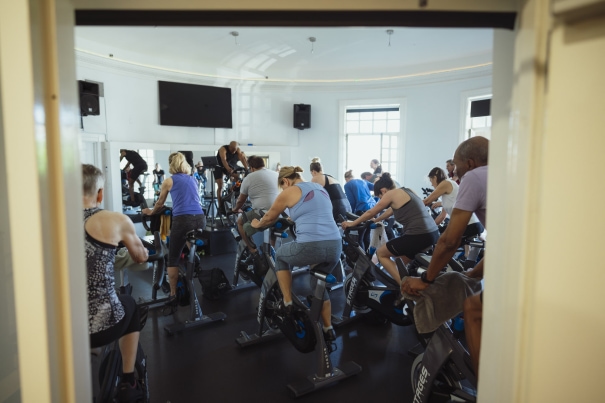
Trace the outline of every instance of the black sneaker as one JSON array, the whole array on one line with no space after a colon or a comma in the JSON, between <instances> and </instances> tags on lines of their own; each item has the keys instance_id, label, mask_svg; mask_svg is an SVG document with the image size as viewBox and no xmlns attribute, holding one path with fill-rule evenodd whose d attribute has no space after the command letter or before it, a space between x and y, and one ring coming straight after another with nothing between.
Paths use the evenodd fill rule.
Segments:
<instances>
[{"instance_id":1,"label":"black sneaker","mask_svg":"<svg viewBox=\"0 0 605 403\"><path fill-rule=\"evenodd\" d=\"M166 316L172 315L173 313L177 311L178 307L178 302L177 295L171 295L168 300L164 305L163 310L162 308L162 313Z\"/></svg>"},{"instance_id":2,"label":"black sneaker","mask_svg":"<svg viewBox=\"0 0 605 403\"><path fill-rule=\"evenodd\" d=\"M330 343L335 341L336 339L336 335L334 330L333 328L331 329L325 330L323 331L324 339L327 343Z\"/></svg>"},{"instance_id":3,"label":"black sneaker","mask_svg":"<svg viewBox=\"0 0 605 403\"><path fill-rule=\"evenodd\" d=\"M137 381L134 386L127 382L121 382L118 387L117 398L118 403L134 403L140 401L144 398L144 394L142 388Z\"/></svg>"}]
</instances>

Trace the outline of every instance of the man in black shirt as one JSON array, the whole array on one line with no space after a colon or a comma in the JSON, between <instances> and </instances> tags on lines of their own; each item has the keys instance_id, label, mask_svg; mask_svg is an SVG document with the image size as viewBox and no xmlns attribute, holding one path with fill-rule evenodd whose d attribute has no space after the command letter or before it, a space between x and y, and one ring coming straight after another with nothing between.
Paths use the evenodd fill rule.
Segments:
<instances>
[{"instance_id":1,"label":"man in black shirt","mask_svg":"<svg viewBox=\"0 0 605 403\"><path fill-rule=\"evenodd\" d=\"M219 165L215 168L214 173L215 181L217 185L217 195L219 211L224 211L221 195L223 186L223 177L226 175L232 175L237 166L237 162L241 161L245 169L249 169L244 152L240 150L238 142L232 141L229 145L225 145L220 148L217 153L217 158Z\"/></svg>"},{"instance_id":2,"label":"man in black shirt","mask_svg":"<svg viewBox=\"0 0 605 403\"><path fill-rule=\"evenodd\" d=\"M133 166L130 172L130 176L128 177L128 181L130 197L131 204L135 203L134 190L134 183L143 172L147 171L148 167L146 161L135 151L131 150L121 149L120 152L120 161L125 158L129 162L124 168L125 172L128 166L131 165Z\"/></svg>"}]
</instances>

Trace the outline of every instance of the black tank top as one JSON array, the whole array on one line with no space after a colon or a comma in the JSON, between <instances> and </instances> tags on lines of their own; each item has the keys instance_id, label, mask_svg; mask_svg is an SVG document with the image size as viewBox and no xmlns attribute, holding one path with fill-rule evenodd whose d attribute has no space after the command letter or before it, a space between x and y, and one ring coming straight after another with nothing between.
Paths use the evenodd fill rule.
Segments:
<instances>
[{"instance_id":1,"label":"black tank top","mask_svg":"<svg viewBox=\"0 0 605 403\"><path fill-rule=\"evenodd\" d=\"M222 161L220 154L220 150L224 148L226 152L226 160L229 166L233 168L235 168L239 160L237 152L233 154L229 151L229 145L225 145L221 147L217 153L217 159L220 167L224 167Z\"/></svg>"},{"instance_id":2,"label":"black tank top","mask_svg":"<svg viewBox=\"0 0 605 403\"><path fill-rule=\"evenodd\" d=\"M325 174L325 182L324 187L329 196L333 206L333 217L335 221L340 221L341 216L345 216L345 212L352 212L350 204L343 190L341 185L338 183L329 184L329 179L330 175Z\"/></svg>"},{"instance_id":3,"label":"black tank top","mask_svg":"<svg viewBox=\"0 0 605 403\"><path fill-rule=\"evenodd\" d=\"M324 187L326 190L332 201L340 199L346 199L346 196L340 184L338 183L329 184L329 179L327 178L332 176L325 174L324 173L325 178L325 182Z\"/></svg>"}]
</instances>

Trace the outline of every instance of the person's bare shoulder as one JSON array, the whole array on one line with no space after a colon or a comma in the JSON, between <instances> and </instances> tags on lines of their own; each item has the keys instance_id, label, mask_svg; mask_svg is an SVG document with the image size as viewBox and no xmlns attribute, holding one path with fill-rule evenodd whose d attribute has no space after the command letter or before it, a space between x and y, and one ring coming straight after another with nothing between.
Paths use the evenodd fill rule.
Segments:
<instances>
[{"instance_id":1,"label":"person's bare shoulder","mask_svg":"<svg viewBox=\"0 0 605 403\"><path fill-rule=\"evenodd\" d=\"M106 210L103 210L91 217L86 224L86 230L90 236L99 241L113 245L117 245L122 239L121 235L122 229L129 221L132 226L132 222L127 216L123 214Z\"/></svg>"}]
</instances>

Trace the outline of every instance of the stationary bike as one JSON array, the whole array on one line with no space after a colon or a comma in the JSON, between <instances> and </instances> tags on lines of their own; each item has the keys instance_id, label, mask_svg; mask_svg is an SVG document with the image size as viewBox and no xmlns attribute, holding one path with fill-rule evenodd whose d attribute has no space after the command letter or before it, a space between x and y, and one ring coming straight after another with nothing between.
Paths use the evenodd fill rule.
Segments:
<instances>
[{"instance_id":1,"label":"stationary bike","mask_svg":"<svg viewBox=\"0 0 605 403\"><path fill-rule=\"evenodd\" d=\"M340 369L333 366L330 357L330 353L335 350L335 346L326 344L322 327L319 321L323 304L323 297L327 284L336 282L336 278L332 275L321 270L330 270L327 263L320 263L310 270L309 274L317 278L317 284L312 298L305 302L293 294L293 310L291 315L285 315L279 311L278 304L283 298L278 282L275 270L274 256L269 255L270 269L265 276L261 288L257 318L260 326L257 334L250 335L243 330L236 341L241 347L252 345L271 340L283 334L290 340L296 349L304 353L316 351L316 373L298 382L287 385L292 393L297 397L333 384L361 372L361 367L353 361L341 364ZM267 235L272 229L266 229Z\"/></svg>"},{"instance_id":2,"label":"stationary bike","mask_svg":"<svg viewBox=\"0 0 605 403\"><path fill-rule=\"evenodd\" d=\"M123 210L128 206L146 208L148 207L147 202L144 196L146 188L144 185L140 185L138 192L134 191L134 203L131 199L129 189L127 183L126 185L122 184L122 194ZM149 173L145 171L144 175L143 184L146 183L146 180Z\"/></svg>"},{"instance_id":3,"label":"stationary bike","mask_svg":"<svg viewBox=\"0 0 605 403\"><path fill-rule=\"evenodd\" d=\"M238 231L237 228L232 228L231 231L234 238L238 244L236 255L232 287L238 287L240 277L245 281L249 281L261 288L266 272L255 265L254 259ZM271 240L277 238L284 239L288 237L288 230L292 225L286 218L280 218L271 228L263 231L263 243L260 249L258 248L261 258L267 260L267 256L272 255L274 258L275 251L271 244ZM257 237L258 233L251 238ZM267 261L266 266L270 265Z\"/></svg>"},{"instance_id":4,"label":"stationary bike","mask_svg":"<svg viewBox=\"0 0 605 403\"><path fill-rule=\"evenodd\" d=\"M226 319L227 316L221 312L217 312L206 315L203 314L194 286L193 280L196 268L196 248L205 245L207 241L203 236L203 229L189 231L186 235L186 239L189 245L188 257L185 266L185 273L186 285L189 291L189 304L190 308L189 319L183 322L177 322L173 324L165 326L164 328L168 335L172 335L177 332L183 331Z\"/></svg>"},{"instance_id":5,"label":"stationary bike","mask_svg":"<svg viewBox=\"0 0 605 403\"><path fill-rule=\"evenodd\" d=\"M152 278L151 299L145 299L140 296L136 302L138 306L147 306L151 309L161 308L165 302L169 300L169 296L159 296L157 292L161 290L167 295L170 290L166 277L166 261L168 250L166 243L162 241L158 231L154 231L154 244L149 243L146 239L141 239L144 246L148 249L150 254L159 254L157 258L155 255L151 270L153 274ZM132 286L129 282L128 273L129 267L120 270L120 293L126 293L130 295L132 292ZM151 232L149 227L144 218L142 221L144 227Z\"/></svg>"},{"instance_id":6,"label":"stationary bike","mask_svg":"<svg viewBox=\"0 0 605 403\"><path fill-rule=\"evenodd\" d=\"M425 348L423 352L418 351L415 347L408 353L415 357L411 370L411 381L414 393L413 403L426 403L436 401L461 402L476 402L477 379L472 367L471 359L468 351L458 339L447 321L430 334L418 334L421 348ZM418 254L414 261L416 265L426 270L429 262L424 254ZM414 302L405 298L404 302L410 312L410 318L414 318ZM400 271L405 271L405 267L399 258L397 264Z\"/></svg>"},{"instance_id":7,"label":"stationary bike","mask_svg":"<svg viewBox=\"0 0 605 403\"><path fill-rule=\"evenodd\" d=\"M114 340L116 341L101 347L91 349L91 362L93 393L93 402L98 403L113 402L115 397L122 373L122 358L119 346L119 339ZM135 376L143 391L143 398L140 403L145 403L149 402L149 391L148 378L146 364L146 355L143 350L140 342L138 346L135 364ZM150 255L147 262L161 262L164 258L164 251L161 247L161 239L157 231L154 235L154 243L156 253ZM146 322L147 315L141 315L141 322L140 329L142 330Z\"/></svg>"},{"instance_id":8,"label":"stationary bike","mask_svg":"<svg viewBox=\"0 0 605 403\"><path fill-rule=\"evenodd\" d=\"M352 262L353 270L344 280L344 290L346 298L344 310L341 317L336 317L335 326L341 326L353 320L357 314L362 314L373 311L396 325L405 326L413 324L404 306L395 303L400 289L399 283L383 270L377 267L371 260L371 256L365 253L351 233L353 231L367 230L372 227L383 224L367 221L356 226L347 227L343 234L343 241L347 245L343 248L348 262Z\"/></svg>"}]
</instances>

